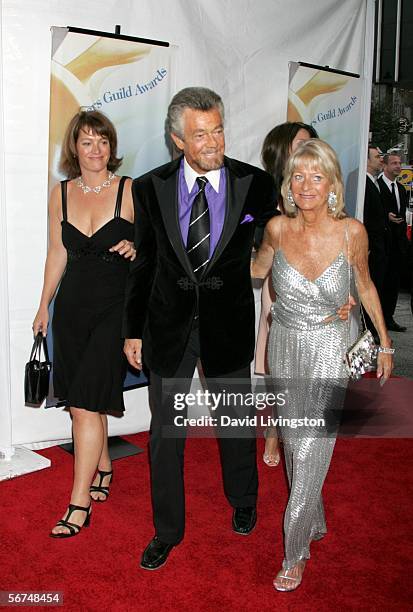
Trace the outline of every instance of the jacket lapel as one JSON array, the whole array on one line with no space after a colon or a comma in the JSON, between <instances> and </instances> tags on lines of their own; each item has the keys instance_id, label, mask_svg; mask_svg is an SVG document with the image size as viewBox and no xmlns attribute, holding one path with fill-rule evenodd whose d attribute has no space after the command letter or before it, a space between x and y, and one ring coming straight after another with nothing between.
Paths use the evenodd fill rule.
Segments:
<instances>
[{"instance_id":1,"label":"jacket lapel","mask_svg":"<svg viewBox=\"0 0 413 612\"><path fill-rule=\"evenodd\" d=\"M235 231L240 219L241 214L250 185L253 177L252 174L242 176L238 176L234 171L230 158L225 158L227 186L227 192L226 211L223 229L219 240L213 255L205 271L206 274L221 255Z\"/></svg>"},{"instance_id":2,"label":"jacket lapel","mask_svg":"<svg viewBox=\"0 0 413 612\"><path fill-rule=\"evenodd\" d=\"M158 201L166 232L173 248L183 268L194 282L196 282L196 278L191 268L184 246L179 222L178 207L178 182L180 158L171 163L168 173L163 176L153 175L152 178L155 191Z\"/></svg>"},{"instance_id":3,"label":"jacket lapel","mask_svg":"<svg viewBox=\"0 0 413 612\"><path fill-rule=\"evenodd\" d=\"M396 182L397 187L399 195L400 209L400 217L401 215L404 219L405 218L406 210L406 201L405 196L406 192L404 187L398 182Z\"/></svg>"},{"instance_id":4,"label":"jacket lapel","mask_svg":"<svg viewBox=\"0 0 413 612\"><path fill-rule=\"evenodd\" d=\"M388 211L393 213L398 214L397 203L393 197L392 192L389 188L381 176L378 180L380 187L380 191L386 202L387 202L386 207Z\"/></svg>"}]
</instances>

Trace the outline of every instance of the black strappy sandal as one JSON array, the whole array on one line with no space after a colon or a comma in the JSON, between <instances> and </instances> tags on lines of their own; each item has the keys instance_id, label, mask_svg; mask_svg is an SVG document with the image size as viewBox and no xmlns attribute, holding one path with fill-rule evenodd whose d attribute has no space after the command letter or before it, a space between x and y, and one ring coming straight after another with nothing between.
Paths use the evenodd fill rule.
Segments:
<instances>
[{"instance_id":1,"label":"black strappy sandal","mask_svg":"<svg viewBox=\"0 0 413 612\"><path fill-rule=\"evenodd\" d=\"M108 471L96 470L99 475L99 485L92 485L89 490L91 494L93 492L102 493L106 497L103 499L96 499L92 497L92 500L98 502L105 502L109 495L109 486L113 480L113 470ZM103 479L107 476L110 476L110 480L107 486L102 486Z\"/></svg>"},{"instance_id":2,"label":"black strappy sandal","mask_svg":"<svg viewBox=\"0 0 413 612\"><path fill-rule=\"evenodd\" d=\"M49 535L54 538L65 538L72 537L76 535L81 531L82 527L87 527L90 525L91 515L91 504L87 507L83 507L73 504L69 504L67 514L65 518L57 522L56 526L62 526L68 529L68 532L55 533L51 532ZM72 513L77 510L86 512L86 518L82 526L68 521Z\"/></svg>"}]
</instances>

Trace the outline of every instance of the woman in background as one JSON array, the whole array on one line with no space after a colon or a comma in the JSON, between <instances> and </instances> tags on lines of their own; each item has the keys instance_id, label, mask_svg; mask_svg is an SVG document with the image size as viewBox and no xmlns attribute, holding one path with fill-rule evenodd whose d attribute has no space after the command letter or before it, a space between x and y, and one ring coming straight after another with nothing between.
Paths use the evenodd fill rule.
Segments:
<instances>
[{"instance_id":1,"label":"woman in background","mask_svg":"<svg viewBox=\"0 0 413 612\"><path fill-rule=\"evenodd\" d=\"M133 222L134 218L130 178L114 175L122 161L117 156L117 135L113 125L106 116L97 111L87 112L83 111L73 117L67 129L62 148L61 169L68 178L52 190L49 203L49 241L40 306L33 323L34 334L41 332L46 336L48 324L48 307L60 283L54 306L53 325L53 374L54 394L69 408L73 424L74 456L74 480L68 510L49 535L56 538L65 538L77 535L90 522L91 500L105 501L109 493L112 471L107 438L108 426L106 413L123 413L123 382L127 366L122 351L121 325L125 285L130 261L135 258Z\"/></svg>"},{"instance_id":2,"label":"woman in background","mask_svg":"<svg viewBox=\"0 0 413 612\"><path fill-rule=\"evenodd\" d=\"M265 137L261 153L261 157L264 169L274 177L278 197L276 205L280 212L284 212L281 190L285 165L289 157L301 143L311 138L318 138L317 132L312 126L299 122L287 122L276 126ZM275 298L268 276L263 283L261 297L261 312L258 329L255 362L255 374L269 375L268 366L266 359L268 335L271 319L270 308ZM264 433L266 439L263 460L269 467L276 467L280 461L280 456L276 427L268 427Z\"/></svg>"},{"instance_id":3,"label":"woman in background","mask_svg":"<svg viewBox=\"0 0 413 612\"><path fill-rule=\"evenodd\" d=\"M289 157L297 148L301 143L311 138L319 138L316 130L310 125L299 122L285 122L274 127L266 136L264 140L261 153L261 157L264 169L274 177L278 198L277 205L283 213L283 202L281 194L281 187L283 180L285 166Z\"/></svg>"}]
</instances>

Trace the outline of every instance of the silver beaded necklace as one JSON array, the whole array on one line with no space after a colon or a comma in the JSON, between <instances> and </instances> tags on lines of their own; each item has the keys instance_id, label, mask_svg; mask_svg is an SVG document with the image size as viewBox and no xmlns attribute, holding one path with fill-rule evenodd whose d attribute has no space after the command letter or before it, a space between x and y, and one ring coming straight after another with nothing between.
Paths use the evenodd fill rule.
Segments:
<instances>
[{"instance_id":1,"label":"silver beaded necklace","mask_svg":"<svg viewBox=\"0 0 413 612\"><path fill-rule=\"evenodd\" d=\"M81 188L84 194L91 192L98 194L101 192L102 188L110 187L112 181L116 175L109 171L107 179L100 185L94 187L90 187L84 184L82 176L79 176L76 180L76 185Z\"/></svg>"}]
</instances>

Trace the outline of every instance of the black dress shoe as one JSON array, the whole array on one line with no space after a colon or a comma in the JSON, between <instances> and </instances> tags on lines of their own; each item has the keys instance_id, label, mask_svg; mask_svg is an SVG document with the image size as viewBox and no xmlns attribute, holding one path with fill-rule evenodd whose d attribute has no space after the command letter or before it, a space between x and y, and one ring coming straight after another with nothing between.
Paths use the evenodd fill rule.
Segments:
<instances>
[{"instance_id":1,"label":"black dress shoe","mask_svg":"<svg viewBox=\"0 0 413 612\"><path fill-rule=\"evenodd\" d=\"M155 536L150 542L144 551L141 561L140 567L144 569L151 570L155 570L161 567L166 563L168 556L174 545L165 543L160 540Z\"/></svg>"},{"instance_id":2,"label":"black dress shoe","mask_svg":"<svg viewBox=\"0 0 413 612\"><path fill-rule=\"evenodd\" d=\"M257 516L256 507L242 507L238 508L235 508L233 513L232 522L233 530L237 533L244 535L249 535L252 531L256 524Z\"/></svg>"},{"instance_id":3,"label":"black dress shoe","mask_svg":"<svg viewBox=\"0 0 413 612\"><path fill-rule=\"evenodd\" d=\"M391 331L400 332L405 332L407 329L407 327L399 325L394 319L393 319L386 323L386 325L387 329Z\"/></svg>"}]
</instances>

